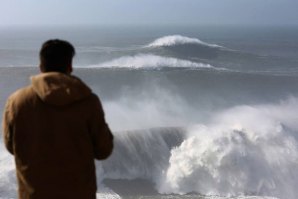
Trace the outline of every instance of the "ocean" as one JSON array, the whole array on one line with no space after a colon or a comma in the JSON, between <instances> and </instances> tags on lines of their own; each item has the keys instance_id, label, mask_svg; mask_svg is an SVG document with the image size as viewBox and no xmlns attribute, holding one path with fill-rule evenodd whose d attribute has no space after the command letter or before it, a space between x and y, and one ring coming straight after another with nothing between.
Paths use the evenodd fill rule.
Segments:
<instances>
[{"instance_id":1,"label":"ocean","mask_svg":"<svg viewBox=\"0 0 298 199\"><path fill-rule=\"evenodd\" d=\"M132 26L70 27L0 27L0 108L2 113L6 99L13 91L30 83L29 77L38 73L38 53L42 43L48 39L57 38L68 40L75 46L74 74L84 80L102 100L107 120L115 136L115 149L111 157L105 161L97 161L98 198L137 199L143 198L164 199L297 199L298 192L298 113L298 27L281 26L277 27L229 26ZM17 188L13 158L4 148L2 139L0 142L0 199L17 199Z\"/></svg>"}]
</instances>

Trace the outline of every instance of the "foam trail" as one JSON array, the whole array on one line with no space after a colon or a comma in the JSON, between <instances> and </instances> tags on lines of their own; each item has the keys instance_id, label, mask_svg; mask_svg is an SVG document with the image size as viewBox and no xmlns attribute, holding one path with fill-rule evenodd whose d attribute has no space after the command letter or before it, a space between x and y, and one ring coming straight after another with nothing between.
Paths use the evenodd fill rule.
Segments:
<instances>
[{"instance_id":1,"label":"foam trail","mask_svg":"<svg viewBox=\"0 0 298 199\"><path fill-rule=\"evenodd\" d=\"M215 44L210 44L202 41L196 38L192 38L179 35L169 35L171 36L166 36L159 38L155 40L151 43L146 46L147 47L162 47L179 45L188 44L194 44L201 45L214 48L221 48L223 47Z\"/></svg>"},{"instance_id":2,"label":"foam trail","mask_svg":"<svg viewBox=\"0 0 298 199\"><path fill-rule=\"evenodd\" d=\"M131 56L126 56L115 59L114 60L98 64L99 65L92 65L88 67L91 68L127 68L134 69L149 68L153 68L153 69L165 67L180 68L201 68L218 69L208 64L199 63L170 57L164 57L151 54L137 54L139 55Z\"/></svg>"}]
</instances>

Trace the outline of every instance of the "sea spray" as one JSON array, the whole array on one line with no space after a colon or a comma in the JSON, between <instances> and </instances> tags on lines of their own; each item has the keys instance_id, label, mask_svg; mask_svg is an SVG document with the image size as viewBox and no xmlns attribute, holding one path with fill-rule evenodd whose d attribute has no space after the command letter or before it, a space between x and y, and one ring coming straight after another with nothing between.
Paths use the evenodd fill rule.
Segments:
<instances>
[{"instance_id":1,"label":"sea spray","mask_svg":"<svg viewBox=\"0 0 298 199\"><path fill-rule=\"evenodd\" d=\"M125 88L122 92L120 97L116 100L112 100L105 103L106 117L113 131L123 131L141 129L150 129L156 127L186 126L194 121L190 120L192 108L187 103L181 96L174 92L161 87L158 81L152 82L148 82L144 79L141 79L145 82L139 84L142 90Z\"/></svg>"},{"instance_id":2,"label":"sea spray","mask_svg":"<svg viewBox=\"0 0 298 199\"><path fill-rule=\"evenodd\" d=\"M298 142L297 138L298 128L297 123L298 117L295 113L297 109L297 99L293 98L278 105L248 106L242 106L233 108L216 115L212 123L206 125L200 125L189 129L189 137L178 147L171 151L170 164L166 171L159 181L160 192L165 193L176 193L183 194L193 192L209 195L222 195L226 196L241 195L251 195L276 196L281 198L294 199L298 196L296 186L298 183Z\"/></svg>"}]
</instances>

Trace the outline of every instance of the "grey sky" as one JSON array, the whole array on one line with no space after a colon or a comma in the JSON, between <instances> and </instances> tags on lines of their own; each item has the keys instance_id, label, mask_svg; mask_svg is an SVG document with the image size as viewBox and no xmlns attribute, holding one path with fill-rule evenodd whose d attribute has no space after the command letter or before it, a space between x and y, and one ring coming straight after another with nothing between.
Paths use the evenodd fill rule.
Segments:
<instances>
[{"instance_id":1,"label":"grey sky","mask_svg":"<svg viewBox=\"0 0 298 199\"><path fill-rule=\"evenodd\" d=\"M25 0L0 0L0 26L13 25L17 24L22 25L70 25L81 24L85 25L98 24L194 24L239 24L284 25L293 24L298 25L298 0L86 0Z\"/></svg>"}]
</instances>

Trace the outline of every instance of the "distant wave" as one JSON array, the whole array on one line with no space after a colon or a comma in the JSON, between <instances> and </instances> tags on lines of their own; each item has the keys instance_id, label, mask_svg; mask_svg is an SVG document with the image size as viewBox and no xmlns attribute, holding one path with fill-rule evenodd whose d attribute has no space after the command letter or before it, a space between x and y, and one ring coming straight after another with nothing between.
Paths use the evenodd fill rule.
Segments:
<instances>
[{"instance_id":1,"label":"distant wave","mask_svg":"<svg viewBox=\"0 0 298 199\"><path fill-rule=\"evenodd\" d=\"M159 53L173 57L176 57L182 59L191 59L195 58L208 59L216 59L221 51L222 51L227 48L225 48L216 44L212 44L205 42L202 41L197 38L192 38L179 35L172 35L168 36L165 36L157 39L145 46L144 49L150 50Z\"/></svg>"},{"instance_id":2,"label":"distant wave","mask_svg":"<svg viewBox=\"0 0 298 199\"><path fill-rule=\"evenodd\" d=\"M196 44L214 48L221 48L223 47L215 44L210 44L202 41L196 38L192 38L179 35L169 35L171 36L166 36L159 38L155 40L151 43L146 46L147 47L165 47L178 45L189 44Z\"/></svg>"},{"instance_id":3,"label":"distant wave","mask_svg":"<svg viewBox=\"0 0 298 199\"><path fill-rule=\"evenodd\" d=\"M205 68L216 69L216 68L208 64L199 63L186 60L169 57L157 56L158 55L148 54L138 54L134 56L125 56L109 61L101 63L97 65L92 65L88 67L91 68L128 68L132 69L151 68L155 69L164 67L179 68Z\"/></svg>"}]
</instances>

